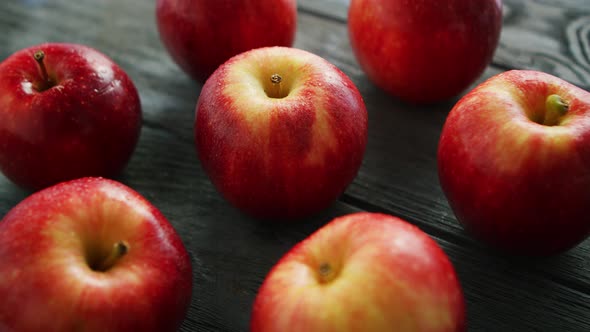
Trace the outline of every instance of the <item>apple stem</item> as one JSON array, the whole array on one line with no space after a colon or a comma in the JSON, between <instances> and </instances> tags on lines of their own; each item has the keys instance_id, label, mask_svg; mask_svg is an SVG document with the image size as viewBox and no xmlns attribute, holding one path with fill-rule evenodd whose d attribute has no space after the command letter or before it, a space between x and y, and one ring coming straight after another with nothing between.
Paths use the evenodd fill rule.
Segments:
<instances>
[{"instance_id":1,"label":"apple stem","mask_svg":"<svg viewBox=\"0 0 590 332\"><path fill-rule=\"evenodd\" d=\"M102 261L98 267L98 271L105 271L109 269L122 257L128 252L129 247L127 243L123 241L119 241L113 245L112 249L108 256Z\"/></svg>"},{"instance_id":2,"label":"apple stem","mask_svg":"<svg viewBox=\"0 0 590 332\"><path fill-rule=\"evenodd\" d=\"M322 263L319 268L319 272L320 282L327 282L331 280L332 279L333 271L333 270L329 263Z\"/></svg>"},{"instance_id":3,"label":"apple stem","mask_svg":"<svg viewBox=\"0 0 590 332\"><path fill-rule=\"evenodd\" d=\"M553 126L558 124L560 118L568 112L569 106L560 96L556 94L551 94L553 95L548 96L546 100L545 106L546 110L543 125L549 126Z\"/></svg>"},{"instance_id":4,"label":"apple stem","mask_svg":"<svg viewBox=\"0 0 590 332\"><path fill-rule=\"evenodd\" d=\"M282 85L281 87L282 78L280 75L275 73L276 74L272 74L270 78L273 88L273 96L276 98L280 98L281 96L281 91Z\"/></svg>"},{"instance_id":5,"label":"apple stem","mask_svg":"<svg viewBox=\"0 0 590 332\"><path fill-rule=\"evenodd\" d=\"M39 50L34 53L34 58L37 62L39 69L41 75L43 79L48 85L49 85L53 84L49 76L44 62L45 54L42 50Z\"/></svg>"}]
</instances>

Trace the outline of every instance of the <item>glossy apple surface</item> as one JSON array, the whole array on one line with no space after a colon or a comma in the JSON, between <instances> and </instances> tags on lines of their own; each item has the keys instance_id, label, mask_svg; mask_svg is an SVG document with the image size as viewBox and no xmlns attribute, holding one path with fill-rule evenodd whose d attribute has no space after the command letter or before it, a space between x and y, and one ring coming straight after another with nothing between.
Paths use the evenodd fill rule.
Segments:
<instances>
[{"instance_id":1,"label":"glossy apple surface","mask_svg":"<svg viewBox=\"0 0 590 332\"><path fill-rule=\"evenodd\" d=\"M462 291L453 267L446 255L428 235L409 223L393 216L371 213L356 213L334 219L291 249L273 268L267 276L256 297L252 312L251 332L280 331L322 331L326 332L367 331L419 331L440 332L465 331L465 305Z\"/></svg>"},{"instance_id":2,"label":"glossy apple surface","mask_svg":"<svg viewBox=\"0 0 590 332\"><path fill-rule=\"evenodd\" d=\"M64 181L87 176L113 177L122 171L134 150L139 137L142 118L140 100L133 82L119 66L98 51L82 45L57 43L48 43L34 46L18 51L0 63L0 170L12 181L22 187L36 190ZM39 51L44 52L42 57L43 71L35 55Z\"/></svg>"},{"instance_id":3,"label":"glossy apple surface","mask_svg":"<svg viewBox=\"0 0 590 332\"><path fill-rule=\"evenodd\" d=\"M292 219L311 215L329 206L346 188L356 175L363 159L367 137L367 112L361 96L349 78L332 64L317 55L298 49L281 47L270 47L253 50L234 57L219 68L204 85L196 107L195 140L198 154L203 168L219 192L236 207L256 217L268 219Z\"/></svg>"},{"instance_id":4,"label":"glossy apple surface","mask_svg":"<svg viewBox=\"0 0 590 332\"><path fill-rule=\"evenodd\" d=\"M203 82L215 71L217 67L233 56L252 49L268 46L292 46L296 32L297 18L296 0L156 0L156 15L160 38L173 59L179 66L195 80Z\"/></svg>"},{"instance_id":5,"label":"glossy apple surface","mask_svg":"<svg viewBox=\"0 0 590 332\"><path fill-rule=\"evenodd\" d=\"M47 188L30 196L9 211L0 223L0 331L36 332L41 331L54 332L95 331L124 332L133 331L176 332L184 318L191 298L192 278L190 259L178 235L162 214L135 191L117 182L100 178L82 178Z\"/></svg>"},{"instance_id":6,"label":"glossy apple surface","mask_svg":"<svg viewBox=\"0 0 590 332\"><path fill-rule=\"evenodd\" d=\"M567 250L586 238L590 231L590 93L548 74L535 71L509 71L493 77L474 89L458 102L448 116L441 135L438 152L438 167L441 186L458 220L476 237L501 250L520 255L549 255ZM561 105L562 114L554 112Z\"/></svg>"},{"instance_id":7,"label":"glossy apple surface","mask_svg":"<svg viewBox=\"0 0 590 332\"><path fill-rule=\"evenodd\" d=\"M424 0L352 0L349 8L348 19L348 28L352 49L361 67L373 83L388 93L411 103L429 103L443 101L459 94L478 78L491 60L498 43L502 24L502 0L440 0L436 1Z\"/></svg>"}]
</instances>

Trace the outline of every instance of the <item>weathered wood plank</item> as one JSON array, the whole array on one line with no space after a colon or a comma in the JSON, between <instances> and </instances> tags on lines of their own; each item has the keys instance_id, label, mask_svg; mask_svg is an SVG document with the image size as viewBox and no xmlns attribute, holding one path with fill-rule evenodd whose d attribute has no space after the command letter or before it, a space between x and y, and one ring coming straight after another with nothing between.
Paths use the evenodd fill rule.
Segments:
<instances>
[{"instance_id":1,"label":"weathered wood plank","mask_svg":"<svg viewBox=\"0 0 590 332\"><path fill-rule=\"evenodd\" d=\"M504 17L504 24L499 47L494 57L494 64L511 68L522 68L539 70L554 74L575 84L586 89L590 89L590 4L586 1L546 1L542 0L530 1L511 0L506 2Z\"/></svg>"},{"instance_id":2,"label":"weathered wood plank","mask_svg":"<svg viewBox=\"0 0 590 332\"><path fill-rule=\"evenodd\" d=\"M297 0L298 5L298 9L301 11L311 13L309 14L323 15L334 20L342 22L346 22L348 17L348 10L351 0L326 0L322 1L310 0Z\"/></svg>"},{"instance_id":3,"label":"weathered wood plank","mask_svg":"<svg viewBox=\"0 0 590 332\"><path fill-rule=\"evenodd\" d=\"M0 60L22 47L48 40L86 43L101 50L121 64L137 84L144 108L144 126L138 147L128 167L119 179L138 191L160 208L178 231L193 259L195 286L191 308L181 331L247 331L251 303L266 273L288 249L333 217L363 209L393 213L414 222L434 237L449 255L457 270L466 294L470 331L590 331L588 243L556 259L529 261L500 256L471 239L458 226L439 188L435 170L435 152L439 133L452 101L428 108L410 107L387 96L369 83L352 56L345 26L341 20L327 20L321 15L308 15L305 10L300 14L296 46L321 55L337 65L350 76L360 89L368 106L370 122L369 146L361 172L340 202L313 218L291 225L268 225L244 216L234 209L218 195L200 168L192 140L192 123L200 86L192 82L172 62L159 42L153 19L153 2L145 1L8 0L0 2ZM0 176L0 217L28 194ZM314 1L316 7L338 12L337 0ZM499 68L489 68L481 79L497 73ZM304 8L310 1L299 0Z\"/></svg>"}]
</instances>

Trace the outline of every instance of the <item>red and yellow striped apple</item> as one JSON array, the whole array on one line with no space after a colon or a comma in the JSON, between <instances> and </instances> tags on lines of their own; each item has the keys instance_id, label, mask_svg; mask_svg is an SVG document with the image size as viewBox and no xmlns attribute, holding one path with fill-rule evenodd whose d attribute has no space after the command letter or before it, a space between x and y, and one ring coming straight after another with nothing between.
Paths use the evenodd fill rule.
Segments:
<instances>
[{"instance_id":1,"label":"red and yellow striped apple","mask_svg":"<svg viewBox=\"0 0 590 332\"><path fill-rule=\"evenodd\" d=\"M493 77L477 87L460 100L451 111L444 126L438 147L438 167L441 186L458 220L476 237L505 252L528 255L547 255L559 253L573 247L589 235L590 227L590 93L554 76L536 71L515 71L506 72Z\"/></svg>"},{"instance_id":2,"label":"red and yellow striped apple","mask_svg":"<svg viewBox=\"0 0 590 332\"><path fill-rule=\"evenodd\" d=\"M223 65L208 79L201 92L196 109L195 138L197 152L203 168L220 193L236 207L256 217L291 219L310 215L327 207L343 192L356 175L363 159L367 137L367 112L361 96L351 80L342 72L323 58L305 51L287 47L268 47L243 53L231 59Z\"/></svg>"},{"instance_id":3,"label":"red and yellow striped apple","mask_svg":"<svg viewBox=\"0 0 590 332\"><path fill-rule=\"evenodd\" d=\"M502 0L494 0L352 0L349 8L348 19L348 30L352 48L361 67L371 81L388 93L412 103L429 103L441 101L458 95L479 77L491 60L499 40L502 23Z\"/></svg>"},{"instance_id":4,"label":"red and yellow striped apple","mask_svg":"<svg viewBox=\"0 0 590 332\"><path fill-rule=\"evenodd\" d=\"M351 331L457 332L465 330L465 305L462 290L453 267L443 250L425 233L418 228L398 218L388 215L362 212L343 216L335 219L295 246L273 267L259 290L253 306L251 321L251 332L300 331L344 332Z\"/></svg>"},{"instance_id":5,"label":"red and yellow striped apple","mask_svg":"<svg viewBox=\"0 0 590 332\"><path fill-rule=\"evenodd\" d=\"M240 53L256 48L268 46L292 46L295 37L297 21L296 0L156 0L156 12L157 24L161 40L175 62L195 80L203 82L223 63L230 58Z\"/></svg>"},{"instance_id":6,"label":"red and yellow striped apple","mask_svg":"<svg viewBox=\"0 0 590 332\"><path fill-rule=\"evenodd\" d=\"M97 332L101 331L118 332L140 331L167 332L177 331L186 313L191 298L192 278L190 259L178 235L162 214L135 191L115 181L99 178L82 178L50 187L31 195L8 212L0 223L0 331L29 332L72 332L76 331Z\"/></svg>"}]
</instances>

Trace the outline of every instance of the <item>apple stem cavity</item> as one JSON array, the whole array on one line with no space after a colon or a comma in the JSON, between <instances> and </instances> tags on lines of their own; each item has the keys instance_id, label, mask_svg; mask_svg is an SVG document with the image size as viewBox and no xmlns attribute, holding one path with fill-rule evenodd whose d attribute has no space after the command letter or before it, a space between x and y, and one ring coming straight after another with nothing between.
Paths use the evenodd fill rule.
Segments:
<instances>
[{"instance_id":1,"label":"apple stem cavity","mask_svg":"<svg viewBox=\"0 0 590 332\"><path fill-rule=\"evenodd\" d=\"M42 78L45 82L46 87L51 87L53 84L48 74L44 61L45 57L45 53L41 50L39 50L34 53L34 58L36 61L38 65L40 73Z\"/></svg>"},{"instance_id":2,"label":"apple stem cavity","mask_svg":"<svg viewBox=\"0 0 590 332\"><path fill-rule=\"evenodd\" d=\"M545 103L545 116L544 120L542 124L547 126L551 126L558 125L561 117L566 114L569 108L568 103L563 100L560 95L555 94L551 94L553 95L548 96Z\"/></svg>"},{"instance_id":3,"label":"apple stem cavity","mask_svg":"<svg viewBox=\"0 0 590 332\"><path fill-rule=\"evenodd\" d=\"M97 268L98 271L106 271L115 265L116 262L128 252L129 246L125 241L119 241L113 245L112 249L108 256L103 260L100 263Z\"/></svg>"}]
</instances>

